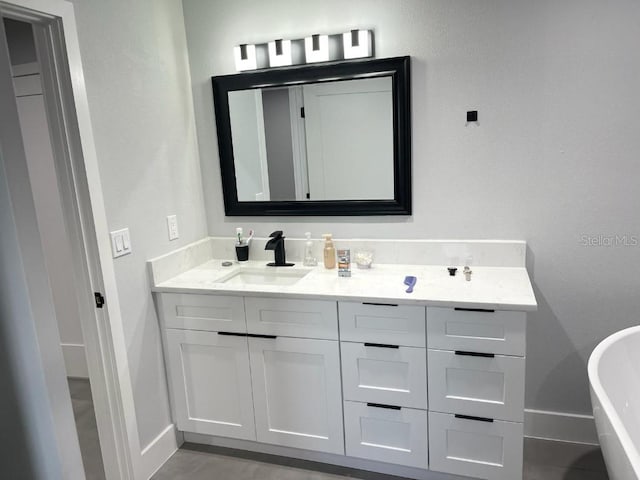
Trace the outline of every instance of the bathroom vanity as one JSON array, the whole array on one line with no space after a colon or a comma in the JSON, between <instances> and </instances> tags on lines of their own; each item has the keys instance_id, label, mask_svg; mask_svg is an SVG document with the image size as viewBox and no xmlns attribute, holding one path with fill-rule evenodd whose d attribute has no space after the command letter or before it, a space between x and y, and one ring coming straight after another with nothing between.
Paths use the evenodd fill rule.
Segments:
<instances>
[{"instance_id":1,"label":"bathroom vanity","mask_svg":"<svg viewBox=\"0 0 640 480\"><path fill-rule=\"evenodd\" d=\"M325 462L422 479L451 479L460 476L489 479L514 480L522 478L526 329L526 311L536 310L536 302L524 264L525 242L406 242L398 248L391 242L376 245L376 252L392 251L396 261L377 265L370 270L354 270L351 278L338 278L337 271L297 266L285 269L266 267L262 258L222 268L231 240L211 238L150 262L150 271L163 335L169 388L175 425L187 441L226 446ZM445 264L454 244L456 250L475 256L472 280L468 282L461 273L450 277ZM408 251L423 251L422 264L398 263ZM405 293L404 275L412 275L418 278L413 293Z\"/></svg>"}]
</instances>

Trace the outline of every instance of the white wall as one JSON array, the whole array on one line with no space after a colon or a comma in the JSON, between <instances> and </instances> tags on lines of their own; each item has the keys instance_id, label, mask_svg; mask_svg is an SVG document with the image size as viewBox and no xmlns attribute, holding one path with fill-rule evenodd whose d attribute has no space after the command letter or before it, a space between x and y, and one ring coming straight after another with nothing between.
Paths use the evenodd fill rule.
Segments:
<instances>
[{"instance_id":1,"label":"white wall","mask_svg":"<svg viewBox=\"0 0 640 480\"><path fill-rule=\"evenodd\" d=\"M109 226L112 231L129 226L133 253L115 260L119 297L128 348L129 360L141 446L145 447L171 423L158 324L146 271L146 260L202 238L206 233L206 227L191 94L182 8L178 0L141 0L134 2L122 0L77 0L74 4L88 98ZM180 240L168 242L166 215L177 214L180 231Z\"/></svg>"},{"instance_id":2,"label":"white wall","mask_svg":"<svg viewBox=\"0 0 640 480\"><path fill-rule=\"evenodd\" d=\"M585 360L597 342L611 332L639 322L640 277L635 271L640 259L640 247L588 247L581 244L582 235L639 234L637 199L640 143L639 48L640 3L634 1L554 0L367 0L307 2L292 0L253 1L183 0L210 235L231 235L235 226L253 227L259 236L281 227L289 237L311 230L315 238L327 230L339 237L410 238L498 238L527 240L529 247L528 266L541 308L529 316L526 403L528 408L583 413L590 412ZM337 33L356 27L375 29L376 57L412 55L413 183L414 214L410 217L306 218L228 218L224 216L216 142L210 76L234 72L232 46L242 43L262 42L276 38L298 38L317 32ZM465 111L479 109L479 125L465 126Z\"/></svg>"}]
</instances>

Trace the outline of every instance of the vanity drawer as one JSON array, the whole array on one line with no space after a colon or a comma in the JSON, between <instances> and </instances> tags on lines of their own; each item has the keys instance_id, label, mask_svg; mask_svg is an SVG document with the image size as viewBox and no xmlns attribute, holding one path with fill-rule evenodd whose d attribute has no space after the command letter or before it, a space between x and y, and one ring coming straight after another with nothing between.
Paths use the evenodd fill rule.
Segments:
<instances>
[{"instance_id":1,"label":"vanity drawer","mask_svg":"<svg viewBox=\"0 0 640 480\"><path fill-rule=\"evenodd\" d=\"M404 306L388 304L377 304L353 302L339 302L340 336L341 340L357 342L366 342L390 344L417 347L426 347L425 330L425 308L418 306Z\"/></svg>"},{"instance_id":2,"label":"vanity drawer","mask_svg":"<svg viewBox=\"0 0 640 480\"><path fill-rule=\"evenodd\" d=\"M523 424L495 420L490 422L464 418L458 418L454 415L429 412L429 461L431 470L447 473L491 480L521 480L523 476Z\"/></svg>"},{"instance_id":3,"label":"vanity drawer","mask_svg":"<svg viewBox=\"0 0 640 480\"><path fill-rule=\"evenodd\" d=\"M343 394L345 400L380 403L423 409L427 409L427 395L426 348L359 343L341 342L341 351Z\"/></svg>"},{"instance_id":4,"label":"vanity drawer","mask_svg":"<svg viewBox=\"0 0 640 480\"><path fill-rule=\"evenodd\" d=\"M345 448L347 456L360 458L424 469L428 468L428 446L427 411L408 408L392 409L365 403L344 401Z\"/></svg>"},{"instance_id":5,"label":"vanity drawer","mask_svg":"<svg viewBox=\"0 0 640 480\"><path fill-rule=\"evenodd\" d=\"M247 331L245 317L243 297L208 295L180 294L163 293L158 295L158 302L164 322L166 328L194 330L239 332L243 333Z\"/></svg>"},{"instance_id":6,"label":"vanity drawer","mask_svg":"<svg viewBox=\"0 0 640 480\"><path fill-rule=\"evenodd\" d=\"M428 347L437 349L475 351L498 354L524 356L526 349L526 312L428 307L427 312L427 331Z\"/></svg>"},{"instance_id":7,"label":"vanity drawer","mask_svg":"<svg viewBox=\"0 0 640 480\"><path fill-rule=\"evenodd\" d=\"M428 349L428 375L429 409L434 411L472 415L489 418L522 422L524 418L524 393L525 361L524 357L502 356L498 355L486 357L467 352L454 352Z\"/></svg>"},{"instance_id":8,"label":"vanity drawer","mask_svg":"<svg viewBox=\"0 0 640 480\"><path fill-rule=\"evenodd\" d=\"M338 340L337 306L335 301L313 300L302 300L277 298L245 297L245 304L248 333L307 338Z\"/></svg>"}]
</instances>

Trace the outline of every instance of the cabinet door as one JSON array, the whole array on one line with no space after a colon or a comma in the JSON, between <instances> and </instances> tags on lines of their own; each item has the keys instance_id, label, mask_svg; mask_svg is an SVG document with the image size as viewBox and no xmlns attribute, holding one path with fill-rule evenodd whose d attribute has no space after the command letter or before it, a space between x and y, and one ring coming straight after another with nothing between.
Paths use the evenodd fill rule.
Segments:
<instances>
[{"instance_id":1,"label":"cabinet door","mask_svg":"<svg viewBox=\"0 0 640 480\"><path fill-rule=\"evenodd\" d=\"M344 454L343 424L338 341L278 337L274 338L249 338L249 344L257 439L261 442L330 453Z\"/></svg>"},{"instance_id":2,"label":"cabinet door","mask_svg":"<svg viewBox=\"0 0 640 480\"><path fill-rule=\"evenodd\" d=\"M246 337L226 336L211 332L166 329L167 340L168 366L174 409L174 414L178 430L243 439L255 440L255 435L249 361Z\"/></svg>"}]
</instances>

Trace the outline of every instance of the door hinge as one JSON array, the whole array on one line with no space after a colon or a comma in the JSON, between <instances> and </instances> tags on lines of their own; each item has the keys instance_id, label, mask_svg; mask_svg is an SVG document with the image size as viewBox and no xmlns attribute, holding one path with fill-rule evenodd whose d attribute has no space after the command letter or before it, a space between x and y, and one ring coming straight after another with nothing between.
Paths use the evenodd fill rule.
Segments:
<instances>
[{"instance_id":1,"label":"door hinge","mask_svg":"<svg viewBox=\"0 0 640 480\"><path fill-rule=\"evenodd\" d=\"M103 295L99 292L94 292L94 296L95 302L97 308L103 308L103 306L105 303L105 299Z\"/></svg>"},{"instance_id":2,"label":"door hinge","mask_svg":"<svg viewBox=\"0 0 640 480\"><path fill-rule=\"evenodd\" d=\"M302 107L300 109L300 114L301 118L305 118L305 109L306 108Z\"/></svg>"},{"instance_id":3,"label":"door hinge","mask_svg":"<svg viewBox=\"0 0 640 480\"><path fill-rule=\"evenodd\" d=\"M310 193L306 193L306 199L310 199Z\"/></svg>"}]
</instances>

